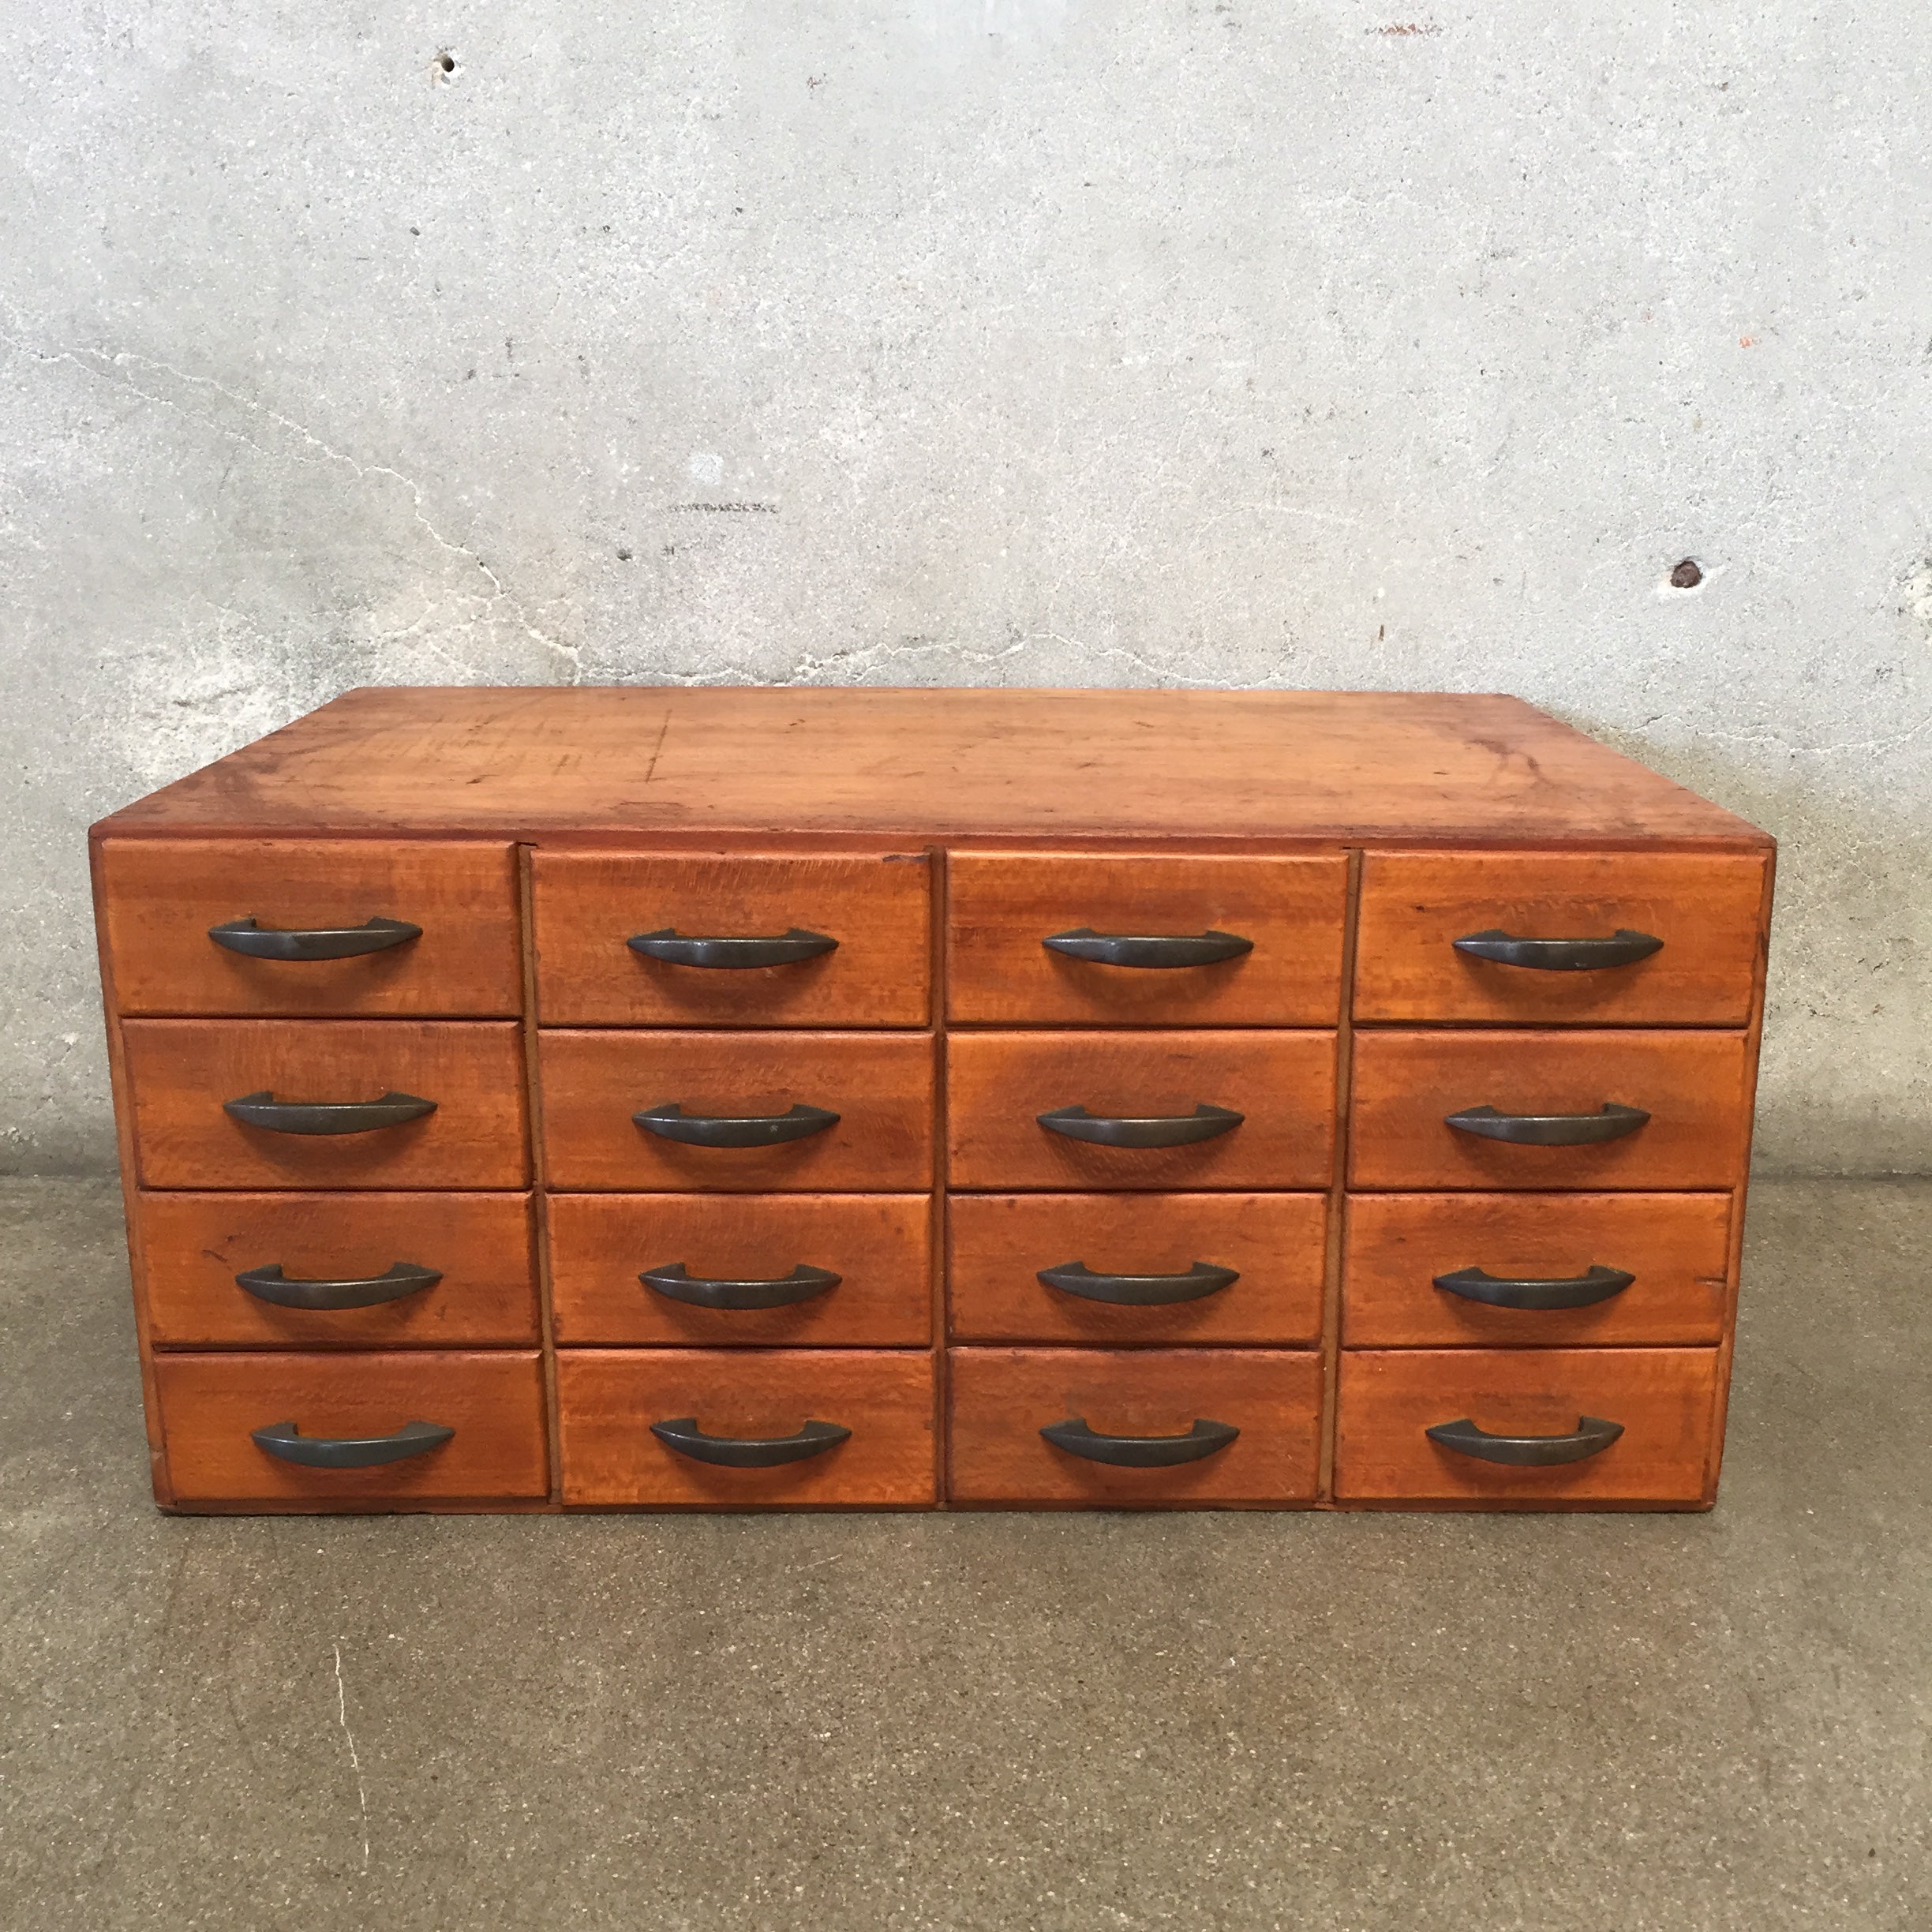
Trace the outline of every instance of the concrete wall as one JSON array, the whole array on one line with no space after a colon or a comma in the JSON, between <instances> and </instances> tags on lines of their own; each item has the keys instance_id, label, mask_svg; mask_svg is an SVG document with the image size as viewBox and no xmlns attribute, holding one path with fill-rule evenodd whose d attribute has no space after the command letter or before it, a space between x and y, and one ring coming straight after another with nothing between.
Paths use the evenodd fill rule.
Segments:
<instances>
[{"instance_id":1,"label":"concrete wall","mask_svg":"<svg viewBox=\"0 0 1932 1932\"><path fill-rule=\"evenodd\" d=\"M1786 846L1760 1148L1783 1170L1932 1169L1932 19L1917 0L1718 7L1506 0L1428 10L1347 0L656 0L650 6L0 0L0 706L1 1167L67 1170L111 1159L80 845L89 819L357 683L596 680L1191 684L1510 689L1764 823ZM1694 591L1666 581L1686 556L1705 571Z\"/></svg>"}]
</instances>

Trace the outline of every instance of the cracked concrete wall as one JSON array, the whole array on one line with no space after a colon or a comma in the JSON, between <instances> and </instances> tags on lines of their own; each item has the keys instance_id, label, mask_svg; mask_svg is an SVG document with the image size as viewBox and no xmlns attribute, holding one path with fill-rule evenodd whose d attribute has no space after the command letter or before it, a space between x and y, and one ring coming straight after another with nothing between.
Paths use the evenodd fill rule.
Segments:
<instances>
[{"instance_id":1,"label":"cracked concrete wall","mask_svg":"<svg viewBox=\"0 0 1932 1932\"><path fill-rule=\"evenodd\" d=\"M360 682L668 680L1390 687L1515 691L1759 822L1785 844L1760 1149L1781 1170L1931 1170L1932 246L1932 17L1913 1L1727 9L1514 0L1439 9L1290 0L661 0L644 9L530 2L0 2L9 58L0 77L0 822L8 948L0 965L0 1168L62 1170L111 1159L80 840L90 819Z\"/></svg>"}]
</instances>

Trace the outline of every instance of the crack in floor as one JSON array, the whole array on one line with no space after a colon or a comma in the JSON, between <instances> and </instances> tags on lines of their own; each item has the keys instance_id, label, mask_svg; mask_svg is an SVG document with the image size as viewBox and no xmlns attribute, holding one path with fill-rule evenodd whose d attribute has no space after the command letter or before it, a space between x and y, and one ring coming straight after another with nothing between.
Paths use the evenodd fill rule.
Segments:
<instances>
[{"instance_id":1,"label":"crack in floor","mask_svg":"<svg viewBox=\"0 0 1932 1932\"><path fill-rule=\"evenodd\" d=\"M367 1790L356 1744L346 1717L346 1693L339 1640L333 1646L335 1676L338 1695L338 1721L344 1736L357 1785L361 1832L363 1871L369 1870L371 1859Z\"/></svg>"}]
</instances>

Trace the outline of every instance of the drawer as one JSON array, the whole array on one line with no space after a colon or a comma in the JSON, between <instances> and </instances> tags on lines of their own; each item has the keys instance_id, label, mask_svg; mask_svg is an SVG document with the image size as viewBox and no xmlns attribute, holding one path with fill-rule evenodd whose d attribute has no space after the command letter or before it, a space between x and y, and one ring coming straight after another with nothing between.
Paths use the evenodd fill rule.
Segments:
<instances>
[{"instance_id":1,"label":"drawer","mask_svg":"<svg viewBox=\"0 0 1932 1932\"><path fill-rule=\"evenodd\" d=\"M126 1023L123 1030L140 1179L146 1187L198 1189L521 1189L528 1182L521 1029L514 1024L413 1021L147 1020ZM312 1133L247 1123L225 1111L225 1103L266 1095L275 1103L368 1104L386 1095L434 1103L433 1112L362 1131Z\"/></svg>"},{"instance_id":2,"label":"drawer","mask_svg":"<svg viewBox=\"0 0 1932 1932\"><path fill-rule=\"evenodd\" d=\"M1345 1353L1341 1363L1335 1472L1337 1500L1556 1505L1565 1502L1696 1503L1703 1500L1707 1462L1713 1448L1718 1358L1712 1350L1640 1350L1397 1351ZM1623 1433L1581 1459L1523 1467L1487 1460L1431 1439L1428 1429L1468 1423L1488 1436L1558 1438L1541 1453L1587 1447L1593 1424L1620 1424Z\"/></svg>"},{"instance_id":3,"label":"drawer","mask_svg":"<svg viewBox=\"0 0 1932 1932\"><path fill-rule=\"evenodd\" d=\"M554 1195L548 1201L553 1318L560 1343L647 1346L929 1346L934 1327L930 1196ZM646 1286L641 1274L682 1269L683 1277Z\"/></svg>"},{"instance_id":4,"label":"drawer","mask_svg":"<svg viewBox=\"0 0 1932 1932\"><path fill-rule=\"evenodd\" d=\"M1387 1032L1360 1033L1354 1042L1349 1185L1364 1189L1727 1189L1741 1179L1749 1131L1747 1042L1743 1035L1681 1032ZM1597 1115L1608 1106L1648 1112L1650 1119L1616 1139L1578 1145L1516 1144L1447 1126L1447 1116L1486 1107L1507 1117Z\"/></svg>"},{"instance_id":5,"label":"drawer","mask_svg":"<svg viewBox=\"0 0 1932 1932\"><path fill-rule=\"evenodd\" d=\"M929 1020L930 864L924 855L836 857L608 855L537 852L532 859L539 1010L545 1024L921 1027ZM661 956L632 949L631 938L675 934L680 940L770 938L794 934L836 945L775 964L701 964L667 943Z\"/></svg>"},{"instance_id":6,"label":"drawer","mask_svg":"<svg viewBox=\"0 0 1932 1932\"><path fill-rule=\"evenodd\" d=\"M1347 861L1340 855L1290 858L1082 856L956 854L948 859L948 1013L955 1021L1043 1022L1061 1024L1334 1026L1338 1021L1346 895ZM1129 941L1222 935L1251 942L1251 951L1187 964L1120 963L1047 946L1048 938L1082 933ZM1105 949L1145 962L1154 949L1129 945Z\"/></svg>"},{"instance_id":7,"label":"drawer","mask_svg":"<svg viewBox=\"0 0 1932 1932\"><path fill-rule=\"evenodd\" d=\"M957 1188L987 1189L1226 1189L1249 1191L1325 1188L1331 1180L1335 1117L1335 1035L1325 1032L993 1032L953 1035L948 1043L950 1183ZM1163 1147L1097 1144L1043 1127L1037 1117L1076 1106L1099 1118L1185 1120L1204 1105L1244 1117L1215 1137Z\"/></svg>"},{"instance_id":8,"label":"drawer","mask_svg":"<svg viewBox=\"0 0 1932 1932\"><path fill-rule=\"evenodd\" d=\"M107 839L97 848L98 908L121 1014L129 1015L514 1017L522 1010L522 973L513 847L504 844L418 841ZM294 953L321 953L346 944L380 948L338 957L271 957L230 949L230 945L278 945ZM294 934L349 934L374 920L421 929L415 938L381 930L330 941ZM209 930L253 919L256 930L218 944Z\"/></svg>"},{"instance_id":9,"label":"drawer","mask_svg":"<svg viewBox=\"0 0 1932 1932\"><path fill-rule=\"evenodd\" d=\"M1763 937L1767 860L1752 855L1371 854L1364 859L1353 1011L1358 1021L1425 1020L1549 1024L1668 1024L1742 1027L1748 1021ZM1616 963L1616 947L1585 955L1602 963L1577 968L1510 963L1458 949L1457 939L1495 934L1530 940L1609 939L1626 931L1662 942L1646 956Z\"/></svg>"},{"instance_id":10,"label":"drawer","mask_svg":"<svg viewBox=\"0 0 1932 1932\"><path fill-rule=\"evenodd\" d=\"M951 1353L950 1494L961 1502L1065 1503L1093 1505L1260 1503L1312 1500L1317 1485L1321 1395L1320 1357L1309 1352L963 1349ZM1172 1457L1181 1449L1172 1439L1196 1436L1198 1424L1208 1430L1184 1446L1195 1458L1129 1466L1091 1458L1091 1453ZM1069 1421L1087 1425L1088 1455L1054 1445L1039 1432ZM1233 1440L1199 1454L1214 1425L1239 1432ZM1092 1436L1138 1438L1143 1449L1092 1441Z\"/></svg>"},{"instance_id":11,"label":"drawer","mask_svg":"<svg viewBox=\"0 0 1932 1932\"><path fill-rule=\"evenodd\" d=\"M1145 1194L958 1196L949 1202L949 1333L959 1341L1060 1343L1313 1344L1321 1331L1327 1197L1318 1194ZM1076 1264L1097 1279L1069 1277L1066 1286L1043 1283L1039 1273Z\"/></svg>"},{"instance_id":12,"label":"drawer","mask_svg":"<svg viewBox=\"0 0 1932 1932\"><path fill-rule=\"evenodd\" d=\"M690 1350L563 1351L557 1356L558 1393L565 1503L582 1505L930 1505L935 1499L934 1365L930 1354L855 1351L714 1351ZM661 1424L685 1446L675 1447L653 1432Z\"/></svg>"},{"instance_id":13,"label":"drawer","mask_svg":"<svg viewBox=\"0 0 1932 1932\"><path fill-rule=\"evenodd\" d=\"M785 1034L669 1031L585 1033L545 1032L540 1036L545 1142L549 1185L558 1189L636 1192L912 1192L930 1186L932 1167L934 1049L928 1035L826 1032ZM634 1114L671 1106L681 1111L664 1124L676 1132L743 1138L754 1130L742 1126L714 1129L693 1122L777 1118L799 1106L838 1117L828 1125L802 1115L786 1124L814 1130L767 1145L704 1145L672 1138L636 1123Z\"/></svg>"},{"instance_id":14,"label":"drawer","mask_svg":"<svg viewBox=\"0 0 1932 1932\"><path fill-rule=\"evenodd\" d=\"M1358 1348L1717 1343L1722 1334L1727 1300L1730 1196L1662 1193L1365 1195L1350 1196L1347 1209L1342 1337L1345 1346ZM1436 1287L1436 1278L1474 1273L1490 1278L1455 1290ZM1495 1305L1481 1296L1504 1296L1519 1305Z\"/></svg>"},{"instance_id":15,"label":"drawer","mask_svg":"<svg viewBox=\"0 0 1932 1932\"><path fill-rule=\"evenodd\" d=\"M184 1503L246 1502L334 1503L377 1509L388 1502L543 1498L549 1487L540 1358L527 1353L161 1355L154 1365L170 1476L177 1500ZM447 1438L399 1460L351 1469L316 1468L285 1460L256 1443L253 1432L291 1422L301 1438L373 1443L417 1423L454 1432Z\"/></svg>"},{"instance_id":16,"label":"drawer","mask_svg":"<svg viewBox=\"0 0 1932 1932\"><path fill-rule=\"evenodd\" d=\"M136 1231L152 1340L158 1347L282 1348L451 1346L537 1343L537 1298L529 1196L521 1194L141 1193L137 1202ZM238 1276L260 1277L244 1287Z\"/></svg>"}]
</instances>

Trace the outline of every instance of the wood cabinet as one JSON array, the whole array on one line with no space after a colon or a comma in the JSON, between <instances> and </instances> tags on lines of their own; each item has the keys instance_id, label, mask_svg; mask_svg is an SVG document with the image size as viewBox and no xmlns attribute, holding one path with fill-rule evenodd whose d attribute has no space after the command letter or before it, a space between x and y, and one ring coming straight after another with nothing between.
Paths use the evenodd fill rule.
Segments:
<instances>
[{"instance_id":1,"label":"wood cabinet","mask_svg":"<svg viewBox=\"0 0 1932 1932\"><path fill-rule=\"evenodd\" d=\"M1715 1499L1728 1383L1773 852L1762 833L1515 699L1423 695L627 689L358 690L95 828L95 893L155 1489L163 1507L198 1511L1189 1507L1702 1508Z\"/></svg>"}]
</instances>

